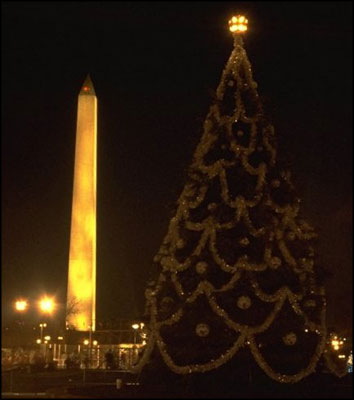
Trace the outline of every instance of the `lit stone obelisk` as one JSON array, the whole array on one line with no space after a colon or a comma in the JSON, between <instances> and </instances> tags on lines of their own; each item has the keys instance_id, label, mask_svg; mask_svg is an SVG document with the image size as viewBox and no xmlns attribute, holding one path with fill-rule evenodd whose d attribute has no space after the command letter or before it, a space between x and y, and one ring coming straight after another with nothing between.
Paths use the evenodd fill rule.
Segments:
<instances>
[{"instance_id":1,"label":"lit stone obelisk","mask_svg":"<svg viewBox=\"0 0 354 400\"><path fill-rule=\"evenodd\" d=\"M97 147L97 100L92 82L88 75L82 87L78 97L78 105L76 139L74 177L70 243L67 300L67 314L66 319L67 325L81 331L95 330L96 286L96 189Z\"/></svg>"}]
</instances>

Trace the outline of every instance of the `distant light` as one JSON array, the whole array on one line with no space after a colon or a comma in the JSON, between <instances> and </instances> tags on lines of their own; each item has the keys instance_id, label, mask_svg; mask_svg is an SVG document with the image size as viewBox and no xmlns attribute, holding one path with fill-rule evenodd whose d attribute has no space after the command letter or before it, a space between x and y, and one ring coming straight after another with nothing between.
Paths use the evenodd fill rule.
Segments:
<instances>
[{"instance_id":1,"label":"distant light","mask_svg":"<svg viewBox=\"0 0 354 400\"><path fill-rule=\"evenodd\" d=\"M340 346L341 344L342 346L343 342L338 340L337 336L334 336L334 339L331 340L331 344L334 350L339 350Z\"/></svg>"},{"instance_id":2,"label":"distant light","mask_svg":"<svg viewBox=\"0 0 354 400\"><path fill-rule=\"evenodd\" d=\"M89 340L85 339L83 343L85 344L83 345L88 345L89 344Z\"/></svg>"},{"instance_id":3,"label":"distant light","mask_svg":"<svg viewBox=\"0 0 354 400\"><path fill-rule=\"evenodd\" d=\"M345 355L341 354L337 356L339 357L337 358L341 358L341 359L345 358Z\"/></svg>"},{"instance_id":4,"label":"distant light","mask_svg":"<svg viewBox=\"0 0 354 400\"><path fill-rule=\"evenodd\" d=\"M63 337L62 336L58 336L58 340L63 340Z\"/></svg>"},{"instance_id":5,"label":"distant light","mask_svg":"<svg viewBox=\"0 0 354 400\"><path fill-rule=\"evenodd\" d=\"M248 20L243 16L237 15L239 16L233 16L229 22L229 30L234 33L244 33L247 29Z\"/></svg>"},{"instance_id":6,"label":"distant light","mask_svg":"<svg viewBox=\"0 0 354 400\"><path fill-rule=\"evenodd\" d=\"M28 308L28 304L26 300L19 300L15 302L15 307L17 311L24 311Z\"/></svg>"},{"instance_id":7,"label":"distant light","mask_svg":"<svg viewBox=\"0 0 354 400\"><path fill-rule=\"evenodd\" d=\"M48 341L52 339L51 338L50 336L45 336L44 339Z\"/></svg>"},{"instance_id":8,"label":"distant light","mask_svg":"<svg viewBox=\"0 0 354 400\"><path fill-rule=\"evenodd\" d=\"M137 329L139 329L139 324L135 323L132 325L132 328L136 330Z\"/></svg>"},{"instance_id":9,"label":"distant light","mask_svg":"<svg viewBox=\"0 0 354 400\"><path fill-rule=\"evenodd\" d=\"M36 342L37 344L41 344L41 339L37 339Z\"/></svg>"},{"instance_id":10,"label":"distant light","mask_svg":"<svg viewBox=\"0 0 354 400\"><path fill-rule=\"evenodd\" d=\"M308 332L310 330L306 329L305 328L305 332Z\"/></svg>"},{"instance_id":11,"label":"distant light","mask_svg":"<svg viewBox=\"0 0 354 400\"><path fill-rule=\"evenodd\" d=\"M85 91L89 91L89 87L88 86L84 86L83 89Z\"/></svg>"},{"instance_id":12,"label":"distant light","mask_svg":"<svg viewBox=\"0 0 354 400\"><path fill-rule=\"evenodd\" d=\"M96 340L94 340L93 343L94 346L97 346L98 345L98 341Z\"/></svg>"},{"instance_id":13,"label":"distant light","mask_svg":"<svg viewBox=\"0 0 354 400\"><path fill-rule=\"evenodd\" d=\"M143 340L142 343L142 345L146 345L146 340Z\"/></svg>"},{"instance_id":14,"label":"distant light","mask_svg":"<svg viewBox=\"0 0 354 400\"><path fill-rule=\"evenodd\" d=\"M46 297L45 297L41 299L39 303L39 307L42 312L51 313L53 312L55 304L54 303L53 299Z\"/></svg>"}]
</instances>

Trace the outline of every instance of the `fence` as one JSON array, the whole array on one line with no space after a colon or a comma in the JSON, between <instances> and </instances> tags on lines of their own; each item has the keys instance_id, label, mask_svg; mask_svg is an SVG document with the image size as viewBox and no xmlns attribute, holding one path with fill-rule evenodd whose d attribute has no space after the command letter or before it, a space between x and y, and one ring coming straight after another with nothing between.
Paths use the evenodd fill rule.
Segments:
<instances>
[{"instance_id":1,"label":"fence","mask_svg":"<svg viewBox=\"0 0 354 400\"><path fill-rule=\"evenodd\" d=\"M74 368L89 369L108 369L129 370L132 366L138 362L142 349L142 345L122 344L110 344L92 346L82 345L51 344L49 345L37 345L36 347L11 349L2 349L2 367L6 369L14 367L38 369L50 368L69 369Z\"/></svg>"}]
</instances>

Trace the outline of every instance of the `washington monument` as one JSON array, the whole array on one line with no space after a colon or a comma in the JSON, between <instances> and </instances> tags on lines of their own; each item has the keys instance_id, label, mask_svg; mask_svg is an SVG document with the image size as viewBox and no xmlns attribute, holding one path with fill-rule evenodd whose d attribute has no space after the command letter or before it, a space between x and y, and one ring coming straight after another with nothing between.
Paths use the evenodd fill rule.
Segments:
<instances>
[{"instance_id":1,"label":"washington monument","mask_svg":"<svg viewBox=\"0 0 354 400\"><path fill-rule=\"evenodd\" d=\"M97 100L92 82L88 75L79 93L78 101L74 175L70 242L67 299L67 311L66 322L68 326L80 331L95 331L96 313L96 194L97 168Z\"/></svg>"}]
</instances>

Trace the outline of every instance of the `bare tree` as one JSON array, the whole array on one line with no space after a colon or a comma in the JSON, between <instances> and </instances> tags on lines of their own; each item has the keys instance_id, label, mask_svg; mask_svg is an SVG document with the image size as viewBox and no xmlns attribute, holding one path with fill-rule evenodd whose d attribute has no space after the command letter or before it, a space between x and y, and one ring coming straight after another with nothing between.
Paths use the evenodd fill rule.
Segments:
<instances>
[{"instance_id":1,"label":"bare tree","mask_svg":"<svg viewBox=\"0 0 354 400\"><path fill-rule=\"evenodd\" d=\"M74 296L70 298L69 297L66 307L66 311L65 315L66 323L66 327L70 329L74 329L74 326L68 323L68 317L78 314L80 310L80 300L79 300Z\"/></svg>"}]
</instances>

